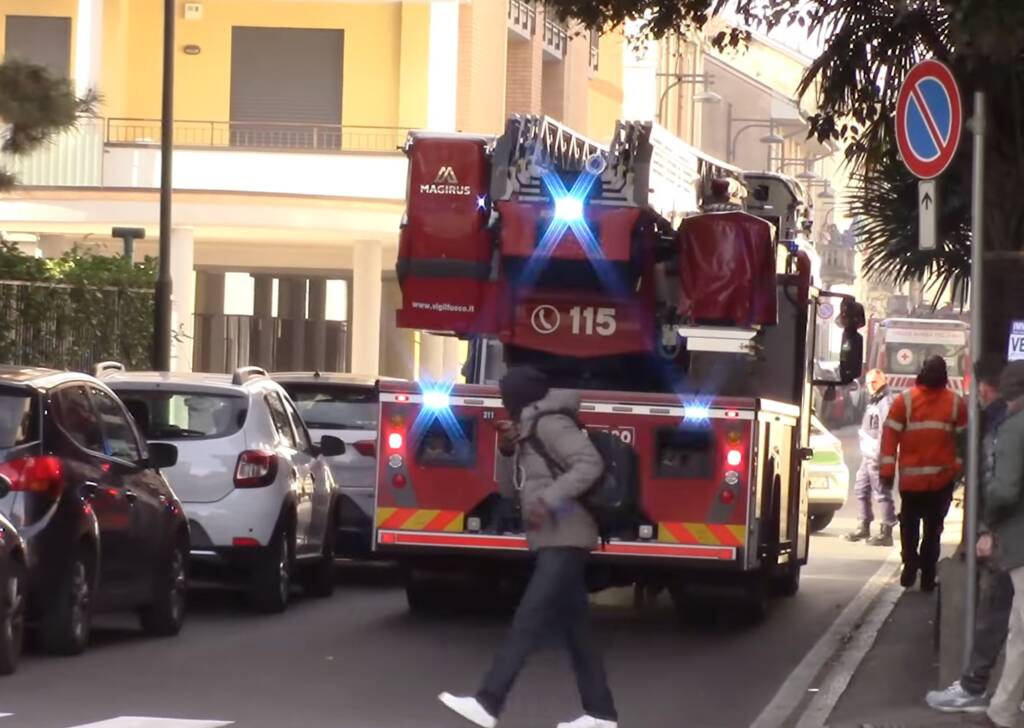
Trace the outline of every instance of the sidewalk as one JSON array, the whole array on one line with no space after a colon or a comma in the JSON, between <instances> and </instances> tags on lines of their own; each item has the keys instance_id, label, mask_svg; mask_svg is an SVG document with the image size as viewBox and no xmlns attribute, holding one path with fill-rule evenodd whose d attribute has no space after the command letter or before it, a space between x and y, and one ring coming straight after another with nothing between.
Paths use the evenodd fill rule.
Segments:
<instances>
[{"instance_id":1,"label":"sidewalk","mask_svg":"<svg viewBox=\"0 0 1024 728\"><path fill-rule=\"evenodd\" d=\"M827 723L828 728L951 728L955 726L985 726L984 715L943 714L928 708L924 701L925 693L939 686L938 615L938 591L927 595L915 588L904 592L879 631L873 645L864 657L834 708ZM944 536L944 556L950 555L960 540L963 512L955 506L947 518Z\"/></svg>"}]
</instances>

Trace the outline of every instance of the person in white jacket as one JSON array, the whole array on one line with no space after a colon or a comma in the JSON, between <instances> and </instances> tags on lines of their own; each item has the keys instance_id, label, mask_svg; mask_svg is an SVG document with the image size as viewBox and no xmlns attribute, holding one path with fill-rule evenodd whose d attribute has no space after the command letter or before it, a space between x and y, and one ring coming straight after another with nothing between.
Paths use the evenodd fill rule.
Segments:
<instances>
[{"instance_id":1,"label":"person in white jacket","mask_svg":"<svg viewBox=\"0 0 1024 728\"><path fill-rule=\"evenodd\" d=\"M873 369L865 376L868 393L868 400L859 434L859 438L862 460L856 475L855 494L859 505L860 517L858 527L846 536L847 541L865 540L870 545L892 547L893 543L892 531L897 522L892 489L882 486L879 475L880 453L882 433L893 399L884 373L878 369ZM871 536L871 524L874 520L872 499L879 505L881 520L880 532L876 536Z\"/></svg>"}]
</instances>

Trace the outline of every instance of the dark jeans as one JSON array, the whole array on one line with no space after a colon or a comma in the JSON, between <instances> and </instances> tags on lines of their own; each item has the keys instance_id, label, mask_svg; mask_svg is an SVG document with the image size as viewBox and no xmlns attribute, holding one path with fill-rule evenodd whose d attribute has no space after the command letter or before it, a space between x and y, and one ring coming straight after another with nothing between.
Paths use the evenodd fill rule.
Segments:
<instances>
[{"instance_id":1,"label":"dark jeans","mask_svg":"<svg viewBox=\"0 0 1024 728\"><path fill-rule=\"evenodd\" d=\"M904 565L921 571L923 579L935 579L936 567L941 548L941 535L943 531L944 521L952 501L953 483L941 490L924 492L901 491L901 510L899 515L902 558ZM922 520L924 524L923 538L921 532L921 524Z\"/></svg>"},{"instance_id":2,"label":"dark jeans","mask_svg":"<svg viewBox=\"0 0 1024 728\"><path fill-rule=\"evenodd\" d=\"M1014 596L1014 589L1011 577L1007 572L993 568L983 576L981 592L978 604L974 636L974 642L968 666L961 678L961 685L969 692L976 695L986 692L991 675L1001 650L1006 642L1011 609Z\"/></svg>"},{"instance_id":3,"label":"dark jeans","mask_svg":"<svg viewBox=\"0 0 1024 728\"><path fill-rule=\"evenodd\" d=\"M494 716L500 715L512 686L530 654L535 651L552 628L561 637L565 639L575 673L584 713L596 718L615 721L617 716L601 656L594 645L589 624L589 605L585 577L588 551L578 548L547 548L539 550L531 579L515 614L511 627L498 651L476 699Z\"/></svg>"}]
</instances>

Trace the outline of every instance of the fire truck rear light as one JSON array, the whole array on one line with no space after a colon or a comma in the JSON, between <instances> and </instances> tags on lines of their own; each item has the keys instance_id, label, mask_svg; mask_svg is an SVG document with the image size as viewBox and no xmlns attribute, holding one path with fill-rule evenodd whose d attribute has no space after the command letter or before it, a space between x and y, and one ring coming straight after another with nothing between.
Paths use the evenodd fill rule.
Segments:
<instances>
[{"instance_id":1,"label":"fire truck rear light","mask_svg":"<svg viewBox=\"0 0 1024 728\"><path fill-rule=\"evenodd\" d=\"M232 539L232 547L251 548L259 547L260 543L257 539L250 537L236 537Z\"/></svg>"},{"instance_id":2,"label":"fire truck rear light","mask_svg":"<svg viewBox=\"0 0 1024 728\"><path fill-rule=\"evenodd\" d=\"M735 485L739 483L740 478L739 473L733 471L729 471L725 473L724 479L725 483L729 485Z\"/></svg>"},{"instance_id":3,"label":"fire truck rear light","mask_svg":"<svg viewBox=\"0 0 1024 728\"><path fill-rule=\"evenodd\" d=\"M727 458L727 464L732 467L738 467L742 462L742 454L740 450L733 449L728 451Z\"/></svg>"},{"instance_id":4,"label":"fire truck rear light","mask_svg":"<svg viewBox=\"0 0 1024 728\"><path fill-rule=\"evenodd\" d=\"M397 414L391 417L390 421L393 426L400 427L404 424L405 420L403 416Z\"/></svg>"},{"instance_id":5,"label":"fire truck rear light","mask_svg":"<svg viewBox=\"0 0 1024 728\"><path fill-rule=\"evenodd\" d=\"M730 504L734 502L735 498L735 494L733 490L729 489L725 489L720 492L719 497L720 501L724 504Z\"/></svg>"},{"instance_id":6,"label":"fire truck rear light","mask_svg":"<svg viewBox=\"0 0 1024 728\"><path fill-rule=\"evenodd\" d=\"M730 431L727 435L727 440L731 443L739 443L742 438L742 434L738 431Z\"/></svg>"},{"instance_id":7,"label":"fire truck rear light","mask_svg":"<svg viewBox=\"0 0 1024 728\"><path fill-rule=\"evenodd\" d=\"M392 450L398 450L402 448L404 441L402 434L397 432L393 432L388 435L388 447Z\"/></svg>"},{"instance_id":8,"label":"fire truck rear light","mask_svg":"<svg viewBox=\"0 0 1024 728\"><path fill-rule=\"evenodd\" d=\"M397 488L404 488L408 482L406 478L403 474L399 473L393 476L392 481L393 486Z\"/></svg>"},{"instance_id":9,"label":"fire truck rear light","mask_svg":"<svg viewBox=\"0 0 1024 728\"><path fill-rule=\"evenodd\" d=\"M409 395L405 394L397 394L395 397L395 401L398 402L408 402L409 400Z\"/></svg>"},{"instance_id":10,"label":"fire truck rear light","mask_svg":"<svg viewBox=\"0 0 1024 728\"><path fill-rule=\"evenodd\" d=\"M638 532L638 537L641 539L648 540L654 537L654 526L649 524L639 525Z\"/></svg>"},{"instance_id":11,"label":"fire truck rear light","mask_svg":"<svg viewBox=\"0 0 1024 728\"><path fill-rule=\"evenodd\" d=\"M482 525L480 517L471 517L466 519L466 530L473 532L480 532Z\"/></svg>"},{"instance_id":12,"label":"fire truck rear light","mask_svg":"<svg viewBox=\"0 0 1024 728\"><path fill-rule=\"evenodd\" d=\"M740 415L739 411L735 410L727 410L724 415L726 418L733 419L738 419Z\"/></svg>"},{"instance_id":13,"label":"fire truck rear light","mask_svg":"<svg viewBox=\"0 0 1024 728\"><path fill-rule=\"evenodd\" d=\"M393 469L397 469L401 468L404 463L403 456L396 454L389 456L388 463L389 467Z\"/></svg>"}]
</instances>

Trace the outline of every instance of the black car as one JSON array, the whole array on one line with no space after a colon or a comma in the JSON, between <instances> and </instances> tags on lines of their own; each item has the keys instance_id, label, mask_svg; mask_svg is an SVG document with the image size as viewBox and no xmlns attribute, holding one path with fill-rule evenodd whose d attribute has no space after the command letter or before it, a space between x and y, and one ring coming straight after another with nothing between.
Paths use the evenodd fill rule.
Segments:
<instances>
[{"instance_id":1,"label":"black car","mask_svg":"<svg viewBox=\"0 0 1024 728\"><path fill-rule=\"evenodd\" d=\"M0 473L10 481L11 492L0 500L0 511L16 526L27 543L28 600L27 621L43 651L61 654L78 654L88 643L93 612L137 609L144 629L153 635L174 635L182 628L185 612L187 559L190 547L188 525L181 504L159 471L176 463L178 450L171 444L145 444L121 401L104 385L88 375L0 366Z\"/></svg>"},{"instance_id":2,"label":"black car","mask_svg":"<svg viewBox=\"0 0 1024 728\"><path fill-rule=\"evenodd\" d=\"M22 647L24 632L26 573L26 549L24 541L9 520L0 513L0 675L11 674L16 668ZM0 476L0 498L4 497L10 492L11 484L7 478Z\"/></svg>"}]
</instances>

